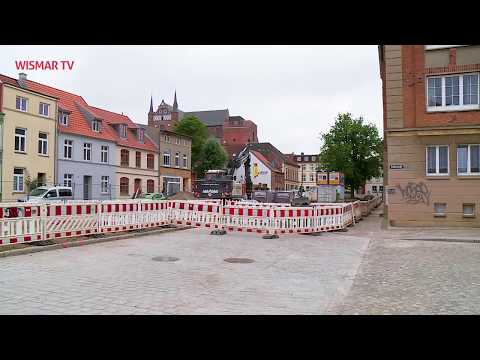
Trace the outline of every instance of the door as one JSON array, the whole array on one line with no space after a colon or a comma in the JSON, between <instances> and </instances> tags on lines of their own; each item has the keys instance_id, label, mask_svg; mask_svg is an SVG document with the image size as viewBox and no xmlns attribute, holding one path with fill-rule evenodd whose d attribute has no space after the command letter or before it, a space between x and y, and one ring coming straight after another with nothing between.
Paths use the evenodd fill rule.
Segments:
<instances>
[{"instance_id":1,"label":"door","mask_svg":"<svg viewBox=\"0 0 480 360\"><path fill-rule=\"evenodd\" d=\"M84 176L83 181L83 192L84 194L83 199L86 200L91 200L92 196L91 192L92 186L92 177L90 176Z\"/></svg>"}]
</instances>

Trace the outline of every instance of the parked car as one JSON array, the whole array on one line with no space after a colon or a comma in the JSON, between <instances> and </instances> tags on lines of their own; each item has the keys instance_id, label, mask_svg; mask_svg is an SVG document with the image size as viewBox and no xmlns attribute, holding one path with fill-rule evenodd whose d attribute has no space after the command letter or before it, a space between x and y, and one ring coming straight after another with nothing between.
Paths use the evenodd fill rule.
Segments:
<instances>
[{"instance_id":1,"label":"parked car","mask_svg":"<svg viewBox=\"0 0 480 360\"><path fill-rule=\"evenodd\" d=\"M41 186L33 190L25 197L17 200L20 202L43 202L56 201L73 200L73 195L72 188L68 187L61 186L49 187L45 186Z\"/></svg>"}]
</instances>

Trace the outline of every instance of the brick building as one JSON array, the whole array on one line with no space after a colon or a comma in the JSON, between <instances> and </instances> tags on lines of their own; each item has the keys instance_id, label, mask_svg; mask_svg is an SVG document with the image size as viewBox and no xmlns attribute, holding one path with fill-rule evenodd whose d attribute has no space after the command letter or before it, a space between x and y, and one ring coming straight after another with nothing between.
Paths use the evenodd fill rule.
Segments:
<instances>
[{"instance_id":1,"label":"brick building","mask_svg":"<svg viewBox=\"0 0 480 360\"><path fill-rule=\"evenodd\" d=\"M177 96L175 92L173 105L169 105L163 100L155 111L152 98L148 115L148 125L152 127L172 131L175 123L187 116L195 116L204 123L207 127L209 134L217 138L224 147L230 158L239 153L249 142L258 142L257 127L253 121L247 120L240 116L230 116L228 109L185 112L178 108Z\"/></svg>"},{"instance_id":2,"label":"brick building","mask_svg":"<svg viewBox=\"0 0 480 360\"><path fill-rule=\"evenodd\" d=\"M384 154L384 180L386 200L385 214L390 226L480 226L477 215L480 198L480 121L479 93L480 45L380 45L379 50L380 73L383 82L384 132L385 145Z\"/></svg>"}]
</instances>

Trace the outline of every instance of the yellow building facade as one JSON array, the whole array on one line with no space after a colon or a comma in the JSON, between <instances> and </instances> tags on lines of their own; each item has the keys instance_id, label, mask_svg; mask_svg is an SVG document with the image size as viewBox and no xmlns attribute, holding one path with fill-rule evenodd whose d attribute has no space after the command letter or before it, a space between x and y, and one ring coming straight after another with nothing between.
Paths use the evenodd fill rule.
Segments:
<instances>
[{"instance_id":1,"label":"yellow building facade","mask_svg":"<svg viewBox=\"0 0 480 360\"><path fill-rule=\"evenodd\" d=\"M13 83L2 81L2 104L3 120L1 126L1 201L5 202L14 201L26 195L29 190L29 181L36 180L45 185L53 185L55 180L55 163L56 129L57 99L46 95L31 91Z\"/></svg>"}]
</instances>

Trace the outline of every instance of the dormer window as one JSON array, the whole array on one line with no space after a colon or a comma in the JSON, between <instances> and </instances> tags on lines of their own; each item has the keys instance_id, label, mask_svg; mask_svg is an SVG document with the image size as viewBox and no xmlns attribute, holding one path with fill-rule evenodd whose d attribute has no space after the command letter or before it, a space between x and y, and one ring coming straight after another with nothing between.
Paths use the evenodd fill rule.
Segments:
<instances>
[{"instance_id":1,"label":"dormer window","mask_svg":"<svg viewBox=\"0 0 480 360\"><path fill-rule=\"evenodd\" d=\"M143 144L144 140L144 129L138 129L138 138L139 142L142 142Z\"/></svg>"},{"instance_id":2,"label":"dormer window","mask_svg":"<svg viewBox=\"0 0 480 360\"><path fill-rule=\"evenodd\" d=\"M119 126L119 132L121 137L123 138L127 138L127 126L122 124L122 125Z\"/></svg>"},{"instance_id":3,"label":"dormer window","mask_svg":"<svg viewBox=\"0 0 480 360\"><path fill-rule=\"evenodd\" d=\"M58 116L58 121L60 125L64 126L68 126L69 114L65 112L59 111Z\"/></svg>"},{"instance_id":4,"label":"dormer window","mask_svg":"<svg viewBox=\"0 0 480 360\"><path fill-rule=\"evenodd\" d=\"M98 120L93 120L92 123L92 130L96 132L100 132L100 121Z\"/></svg>"}]
</instances>

